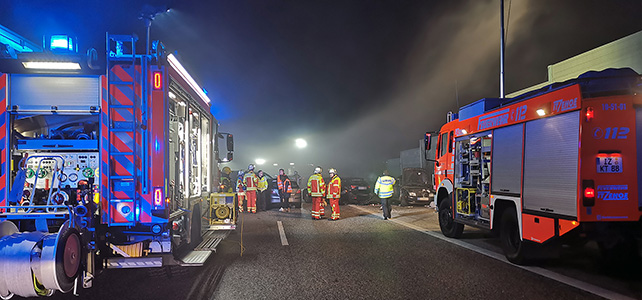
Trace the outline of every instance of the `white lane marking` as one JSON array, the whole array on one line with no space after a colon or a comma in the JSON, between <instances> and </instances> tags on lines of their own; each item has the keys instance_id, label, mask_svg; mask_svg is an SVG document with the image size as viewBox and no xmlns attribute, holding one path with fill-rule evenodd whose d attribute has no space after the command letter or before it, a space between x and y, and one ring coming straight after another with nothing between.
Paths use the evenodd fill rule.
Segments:
<instances>
[{"instance_id":1,"label":"white lane marking","mask_svg":"<svg viewBox=\"0 0 642 300\"><path fill-rule=\"evenodd\" d=\"M545 277L591 293L608 299L621 299L625 300L634 299L624 295L572 278L538 267L528 266L522 266L511 263L506 259L504 255L490 251L480 247L455 239L448 238L439 233L428 231L418 226L395 219L389 219L388 222L393 222L439 239L465 248L472 251L485 255L508 264ZM379 216L379 213L372 213L368 210L354 205L348 205L362 211L367 212L373 215Z\"/></svg>"},{"instance_id":2,"label":"white lane marking","mask_svg":"<svg viewBox=\"0 0 642 300\"><path fill-rule=\"evenodd\" d=\"M282 221L277 221L277 223L281 240L282 245L285 246L289 245L289 244L286 237L284 229L282 223Z\"/></svg>"}]
</instances>

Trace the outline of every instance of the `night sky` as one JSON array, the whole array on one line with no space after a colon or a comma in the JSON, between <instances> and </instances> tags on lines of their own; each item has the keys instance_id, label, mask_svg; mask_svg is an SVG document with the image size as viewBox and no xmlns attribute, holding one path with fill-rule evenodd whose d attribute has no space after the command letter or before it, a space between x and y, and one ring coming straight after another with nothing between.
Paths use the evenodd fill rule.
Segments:
<instances>
[{"instance_id":1,"label":"night sky","mask_svg":"<svg viewBox=\"0 0 642 300\"><path fill-rule=\"evenodd\" d=\"M178 51L180 59L213 100L213 112L221 125L221 131L234 133L236 145L235 160L229 165L234 169L244 168L257 157L267 159L266 166L258 166L272 174L277 173L273 163L283 166L293 162L302 175L308 176L313 165L338 168L339 174L366 177L370 171L382 172L386 159L400 156L398 151L416 147L425 132L439 129L448 111L482 98L499 96L499 0L425 1L169 1L83 1L0 1L0 23L39 44L44 34L67 33L78 36L83 50L90 46L104 50L105 32L124 34L136 32L141 38L140 47L144 45L144 25L137 17L144 3L172 6L171 12L157 16L152 26L152 39L160 39L170 51ZM636 32L642 30L642 0L506 0L507 29L506 66L506 94L547 80L547 66ZM295 149L294 138L307 138L308 148Z\"/></svg>"}]
</instances>

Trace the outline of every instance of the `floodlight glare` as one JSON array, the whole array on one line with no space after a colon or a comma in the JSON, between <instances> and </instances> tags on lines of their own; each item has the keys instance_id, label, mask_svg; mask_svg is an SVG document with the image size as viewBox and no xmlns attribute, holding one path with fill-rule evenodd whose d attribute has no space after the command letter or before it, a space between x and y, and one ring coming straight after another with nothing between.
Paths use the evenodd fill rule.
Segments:
<instances>
[{"instance_id":1,"label":"floodlight glare","mask_svg":"<svg viewBox=\"0 0 642 300\"><path fill-rule=\"evenodd\" d=\"M27 69L36 69L57 70L80 70L81 66L77 63L73 62L22 62L23 66Z\"/></svg>"},{"instance_id":2,"label":"floodlight glare","mask_svg":"<svg viewBox=\"0 0 642 300\"><path fill-rule=\"evenodd\" d=\"M307 147L307 141L301 138L299 138L295 140L296 147L300 148L304 148Z\"/></svg>"},{"instance_id":3,"label":"floodlight glare","mask_svg":"<svg viewBox=\"0 0 642 300\"><path fill-rule=\"evenodd\" d=\"M257 158L256 160L255 158L255 163L258 165L263 165L266 161L266 160L261 158Z\"/></svg>"}]
</instances>

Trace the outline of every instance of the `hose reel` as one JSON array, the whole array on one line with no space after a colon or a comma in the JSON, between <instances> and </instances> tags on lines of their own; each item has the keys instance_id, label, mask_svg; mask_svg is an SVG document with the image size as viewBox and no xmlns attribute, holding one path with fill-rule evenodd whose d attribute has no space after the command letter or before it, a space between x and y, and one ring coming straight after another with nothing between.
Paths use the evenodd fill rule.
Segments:
<instances>
[{"instance_id":1,"label":"hose reel","mask_svg":"<svg viewBox=\"0 0 642 300\"><path fill-rule=\"evenodd\" d=\"M11 221L2 221L0 225L0 298L8 299L15 295L26 297L46 296L56 290L65 293L71 291L75 281L81 270L82 249L80 236L77 229L69 227L69 221L65 222L57 233L33 232L18 232L18 228Z\"/></svg>"}]
</instances>

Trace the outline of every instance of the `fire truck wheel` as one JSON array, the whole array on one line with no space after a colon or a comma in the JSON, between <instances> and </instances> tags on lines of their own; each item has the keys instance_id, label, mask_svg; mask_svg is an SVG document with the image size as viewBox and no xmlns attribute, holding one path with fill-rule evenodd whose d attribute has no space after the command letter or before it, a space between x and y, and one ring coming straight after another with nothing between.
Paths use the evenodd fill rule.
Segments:
<instances>
[{"instance_id":1,"label":"fire truck wheel","mask_svg":"<svg viewBox=\"0 0 642 300\"><path fill-rule=\"evenodd\" d=\"M501 217L500 236L501 243L505 256L510 262L521 265L527 263L527 253L529 246L526 242L522 241L519 230L516 211L514 207L510 207L505 210Z\"/></svg>"},{"instance_id":2,"label":"fire truck wheel","mask_svg":"<svg viewBox=\"0 0 642 300\"><path fill-rule=\"evenodd\" d=\"M444 236L452 238L458 238L463 234L464 224L456 223L453 218L453 213L451 207L451 197L450 195L445 199L443 199L439 206L439 222L440 228Z\"/></svg>"}]
</instances>

